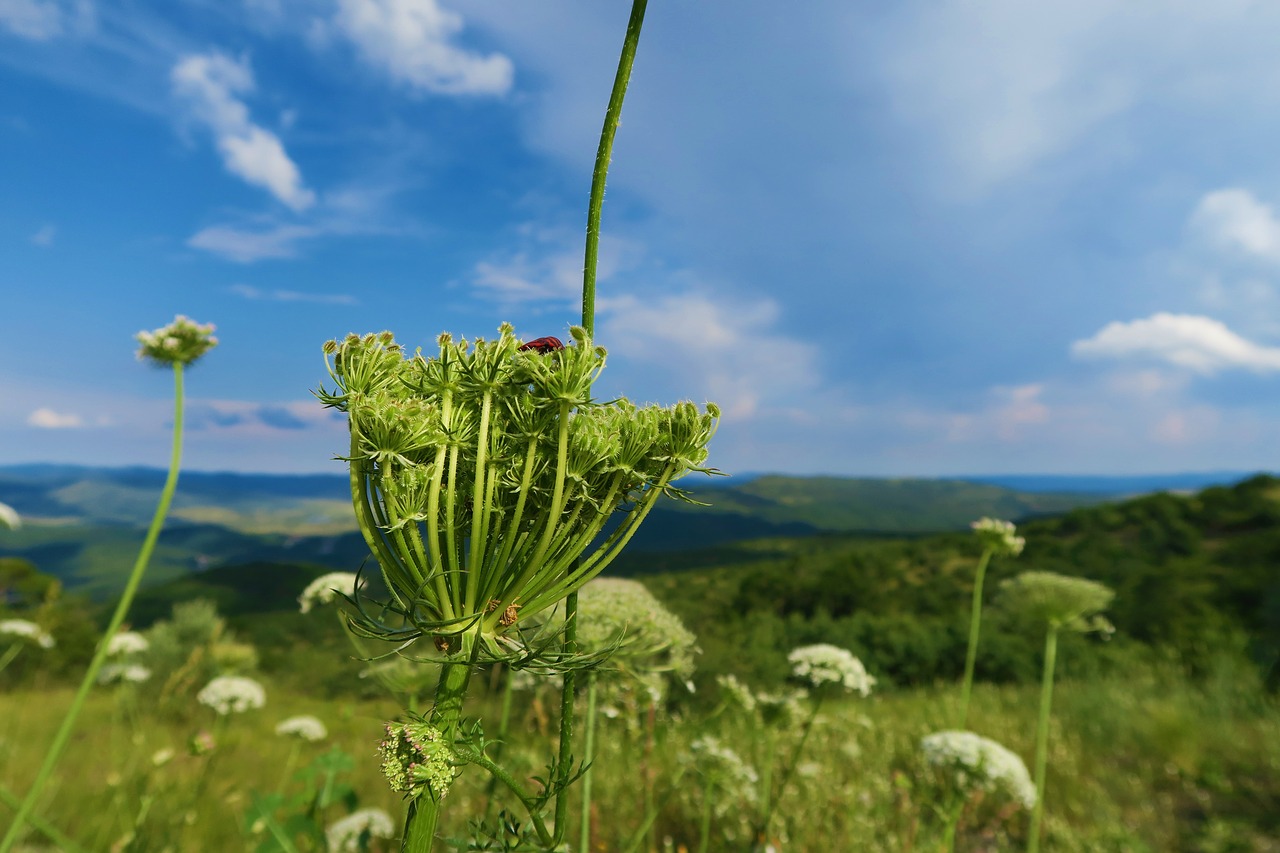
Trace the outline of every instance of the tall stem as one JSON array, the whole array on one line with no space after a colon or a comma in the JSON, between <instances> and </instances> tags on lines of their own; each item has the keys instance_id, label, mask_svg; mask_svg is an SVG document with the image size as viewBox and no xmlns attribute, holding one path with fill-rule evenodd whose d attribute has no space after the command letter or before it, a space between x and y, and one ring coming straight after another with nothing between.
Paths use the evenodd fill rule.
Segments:
<instances>
[{"instance_id":1,"label":"tall stem","mask_svg":"<svg viewBox=\"0 0 1280 853\"><path fill-rule=\"evenodd\" d=\"M594 167L588 214L582 307L582 325L589 336L594 337L594 310L600 224L606 180L612 149L631 72L647 5L647 0L634 0L621 54L604 122Z\"/></svg>"},{"instance_id":2,"label":"tall stem","mask_svg":"<svg viewBox=\"0 0 1280 853\"><path fill-rule=\"evenodd\" d=\"M983 552L978 565L974 585L971 609L971 616L964 674L961 695L961 703L958 728L966 730L969 705L973 681L980 630L984 578L989 561L994 549L988 548Z\"/></svg>"},{"instance_id":3,"label":"tall stem","mask_svg":"<svg viewBox=\"0 0 1280 853\"><path fill-rule=\"evenodd\" d=\"M588 672L586 676L587 682L587 706L586 710L584 756L585 767L582 782L582 801L579 845L578 850L584 853L590 850L593 760L594 756L595 732L597 721L597 680L594 672Z\"/></svg>"},{"instance_id":4,"label":"tall stem","mask_svg":"<svg viewBox=\"0 0 1280 853\"><path fill-rule=\"evenodd\" d=\"M435 707L431 716L431 724L440 729L444 743L453 743L460 718L464 699L474 666L474 650L479 647L475 638L471 638L475 644L471 661L443 665L435 696ZM441 802L429 794L412 799L407 813L401 853L430 853L433 844L439 818Z\"/></svg>"},{"instance_id":5,"label":"tall stem","mask_svg":"<svg viewBox=\"0 0 1280 853\"><path fill-rule=\"evenodd\" d=\"M760 824L756 841L762 846L767 845L768 832L774 810L782 798L796 768L815 722L824 697L820 692L814 701L811 713L801 733L801 737L783 770L775 793L771 790L766 792L768 799L764 816Z\"/></svg>"},{"instance_id":6,"label":"tall stem","mask_svg":"<svg viewBox=\"0 0 1280 853\"><path fill-rule=\"evenodd\" d=\"M567 788L572 775L572 743L574 734L576 673L572 668L562 673L563 685L561 707L558 764L559 775L554 814L555 818L554 840L557 845L563 841L567 834L568 793ZM577 614L578 596L576 590L566 598L565 625L563 649L566 658L572 658L577 652Z\"/></svg>"},{"instance_id":7,"label":"tall stem","mask_svg":"<svg viewBox=\"0 0 1280 853\"><path fill-rule=\"evenodd\" d=\"M1049 727L1056 653L1058 626L1051 623L1046 636L1042 682L1034 764L1034 780L1037 796L1030 823L1027 849L1029 853L1035 853L1039 850L1044 801Z\"/></svg>"},{"instance_id":8,"label":"tall stem","mask_svg":"<svg viewBox=\"0 0 1280 853\"><path fill-rule=\"evenodd\" d=\"M93 658L29 790L0 845L0 853L8 853L18 839L71 734L78 716L106 658L109 643L123 623L150 559L176 488L181 460L184 405L183 364L173 363L175 390L175 409L170 466L154 516L116 609L97 647Z\"/></svg>"}]
</instances>

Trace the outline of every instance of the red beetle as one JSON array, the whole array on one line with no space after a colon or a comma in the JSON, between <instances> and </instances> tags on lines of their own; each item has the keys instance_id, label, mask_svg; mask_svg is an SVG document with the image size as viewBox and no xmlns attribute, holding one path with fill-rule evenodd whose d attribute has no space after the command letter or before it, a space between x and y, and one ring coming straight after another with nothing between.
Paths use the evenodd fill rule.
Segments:
<instances>
[{"instance_id":1,"label":"red beetle","mask_svg":"<svg viewBox=\"0 0 1280 853\"><path fill-rule=\"evenodd\" d=\"M532 340L518 347L518 351L533 350L540 354L544 354L565 349L564 344L557 338L553 336L547 336Z\"/></svg>"}]
</instances>

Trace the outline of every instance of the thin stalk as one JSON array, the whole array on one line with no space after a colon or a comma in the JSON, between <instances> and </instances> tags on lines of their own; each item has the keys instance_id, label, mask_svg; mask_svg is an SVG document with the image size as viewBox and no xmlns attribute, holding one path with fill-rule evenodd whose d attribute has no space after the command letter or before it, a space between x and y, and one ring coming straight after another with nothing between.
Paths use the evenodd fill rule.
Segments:
<instances>
[{"instance_id":1,"label":"thin stalk","mask_svg":"<svg viewBox=\"0 0 1280 853\"><path fill-rule=\"evenodd\" d=\"M582 325L589 336L594 337L594 312L600 224L607 174L611 159L613 145L620 119L622 107L634 61L648 0L634 0L614 82L601 133L600 141L594 166L588 213L582 308Z\"/></svg>"},{"instance_id":2,"label":"thin stalk","mask_svg":"<svg viewBox=\"0 0 1280 853\"><path fill-rule=\"evenodd\" d=\"M554 841L557 846L567 835L567 823L568 801L567 789L572 773L572 744L574 732L576 672L570 669L562 674L563 685L561 706L558 763L559 776L555 807L555 828ZM571 658L578 652L577 635L578 592L574 591L565 598L565 624L563 650L566 658Z\"/></svg>"},{"instance_id":3,"label":"thin stalk","mask_svg":"<svg viewBox=\"0 0 1280 853\"><path fill-rule=\"evenodd\" d=\"M6 651L4 655L0 657L0 671L2 671L17 655L21 650L24 641L18 640L13 643Z\"/></svg>"},{"instance_id":4,"label":"thin stalk","mask_svg":"<svg viewBox=\"0 0 1280 853\"><path fill-rule=\"evenodd\" d=\"M435 696L435 707L431 717L431 724L439 728L445 743L452 743L460 720L463 703L474 666L475 654L479 647L474 638L470 638L473 644L471 657L467 662L443 665ZM430 853L434 840L439 817L441 802L428 795L418 797L412 800L408 809L402 843L402 853Z\"/></svg>"},{"instance_id":5,"label":"thin stalk","mask_svg":"<svg viewBox=\"0 0 1280 853\"><path fill-rule=\"evenodd\" d=\"M548 848L555 846L552 834L548 830L540 815L539 804L536 798L528 794L510 774L483 753L478 752L468 757L468 760L489 771L493 778L501 782L521 801L530 817L532 823L541 843Z\"/></svg>"},{"instance_id":6,"label":"thin stalk","mask_svg":"<svg viewBox=\"0 0 1280 853\"><path fill-rule=\"evenodd\" d=\"M175 387L175 411L170 466L154 516L116 609L97 647L93 658L29 790L0 845L0 853L8 853L17 841L70 736L87 697L106 659L108 644L123 623L149 562L175 491L181 462L184 404L183 365L176 362L173 366Z\"/></svg>"},{"instance_id":7,"label":"thin stalk","mask_svg":"<svg viewBox=\"0 0 1280 853\"><path fill-rule=\"evenodd\" d=\"M1035 853L1039 850L1044 801L1050 715L1052 698L1058 626L1051 623L1046 638L1034 766L1034 780L1037 798L1030 821L1027 849L1029 853Z\"/></svg>"},{"instance_id":8,"label":"thin stalk","mask_svg":"<svg viewBox=\"0 0 1280 853\"><path fill-rule=\"evenodd\" d=\"M584 853L590 850L593 761L595 744L595 733L597 721L597 680L594 672L588 672L586 676L587 686L587 702L585 726L584 760L585 766L582 781L582 801L579 846L578 850Z\"/></svg>"},{"instance_id":9,"label":"thin stalk","mask_svg":"<svg viewBox=\"0 0 1280 853\"><path fill-rule=\"evenodd\" d=\"M466 612L478 612L483 610L485 603L479 601L479 581L483 563L485 535L484 524L488 493L486 486L486 463L488 446L492 395L487 391L483 394L481 417L477 442L476 467L473 486L472 529L464 605Z\"/></svg>"},{"instance_id":10,"label":"thin stalk","mask_svg":"<svg viewBox=\"0 0 1280 853\"><path fill-rule=\"evenodd\" d=\"M801 733L801 737L782 772L777 787L776 794L771 790L767 792L768 796L765 813L759 827L757 841L763 843L767 840L769 827L775 808L782 798L799 762L800 757L806 744L819 712L824 697L820 692L814 701L811 713Z\"/></svg>"},{"instance_id":11,"label":"thin stalk","mask_svg":"<svg viewBox=\"0 0 1280 853\"><path fill-rule=\"evenodd\" d=\"M500 716L498 729L492 751L494 761L500 761L508 735L514 694L512 674L510 667L504 666L503 670L504 682ZM486 788L486 803L485 816L487 821L492 809L498 778L492 775Z\"/></svg>"},{"instance_id":12,"label":"thin stalk","mask_svg":"<svg viewBox=\"0 0 1280 853\"><path fill-rule=\"evenodd\" d=\"M88 853L84 848L37 815L33 814L27 818L27 822L35 829L57 845L62 850L66 853ZM0 786L0 801L10 808L15 810L20 807L20 803L16 796L5 787Z\"/></svg>"},{"instance_id":13,"label":"thin stalk","mask_svg":"<svg viewBox=\"0 0 1280 853\"><path fill-rule=\"evenodd\" d=\"M698 853L707 853L710 835L710 828L713 811L713 804L714 784L711 776L708 776L703 790L703 811L701 816Z\"/></svg>"},{"instance_id":14,"label":"thin stalk","mask_svg":"<svg viewBox=\"0 0 1280 853\"><path fill-rule=\"evenodd\" d=\"M961 703L958 728L963 730L967 728L967 718L979 639L984 579L989 561L994 552L994 548L986 548L983 553L978 564L975 578L971 608L971 616L964 674L961 693Z\"/></svg>"}]
</instances>

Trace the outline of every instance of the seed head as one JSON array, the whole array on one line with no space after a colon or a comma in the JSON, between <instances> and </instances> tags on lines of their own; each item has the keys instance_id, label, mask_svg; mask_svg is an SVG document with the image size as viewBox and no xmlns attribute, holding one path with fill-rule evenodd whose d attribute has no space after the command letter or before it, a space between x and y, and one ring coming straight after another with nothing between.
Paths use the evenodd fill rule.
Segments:
<instances>
[{"instance_id":1,"label":"seed head","mask_svg":"<svg viewBox=\"0 0 1280 853\"><path fill-rule=\"evenodd\" d=\"M212 324L198 324L184 315L177 315L172 323L152 331L141 331L135 336L140 344L137 354L139 360L149 361L159 366L172 367L179 364L190 365L219 343L213 333L216 327Z\"/></svg>"}]
</instances>

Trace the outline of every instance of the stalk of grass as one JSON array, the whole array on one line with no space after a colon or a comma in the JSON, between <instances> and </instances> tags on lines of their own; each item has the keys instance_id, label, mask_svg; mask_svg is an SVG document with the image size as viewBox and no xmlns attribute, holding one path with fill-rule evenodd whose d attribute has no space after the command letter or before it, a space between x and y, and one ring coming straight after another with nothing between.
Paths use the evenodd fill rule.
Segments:
<instances>
[{"instance_id":1,"label":"stalk of grass","mask_svg":"<svg viewBox=\"0 0 1280 853\"><path fill-rule=\"evenodd\" d=\"M87 697L106 659L108 644L123 623L147 567L175 492L181 462L184 404L183 363L176 362L172 365L175 385L175 410L170 465L157 507L123 593L68 710L29 789L0 845L0 853L8 853L18 840L41 793L63 752Z\"/></svg>"}]
</instances>

